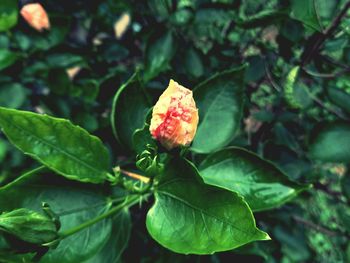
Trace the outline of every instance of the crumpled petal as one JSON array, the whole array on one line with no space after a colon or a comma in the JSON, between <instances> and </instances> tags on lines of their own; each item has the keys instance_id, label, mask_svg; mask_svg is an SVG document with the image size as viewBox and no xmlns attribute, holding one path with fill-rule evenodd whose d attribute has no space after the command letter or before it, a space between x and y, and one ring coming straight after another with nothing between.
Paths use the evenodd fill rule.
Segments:
<instances>
[{"instance_id":1,"label":"crumpled petal","mask_svg":"<svg viewBox=\"0 0 350 263\"><path fill-rule=\"evenodd\" d=\"M169 86L160 97L153 109L152 117L150 125L150 132L153 138L159 141L163 146L169 150L176 147L189 145L192 141L195 135L197 128L199 119L198 114L192 91L180 85L173 80L170 80Z\"/></svg>"}]
</instances>

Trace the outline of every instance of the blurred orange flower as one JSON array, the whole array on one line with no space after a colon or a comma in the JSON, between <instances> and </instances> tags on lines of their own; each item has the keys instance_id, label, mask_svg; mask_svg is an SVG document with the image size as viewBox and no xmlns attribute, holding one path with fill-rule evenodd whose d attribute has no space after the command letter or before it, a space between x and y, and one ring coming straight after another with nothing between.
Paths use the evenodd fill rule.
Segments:
<instances>
[{"instance_id":1,"label":"blurred orange flower","mask_svg":"<svg viewBox=\"0 0 350 263\"><path fill-rule=\"evenodd\" d=\"M22 16L26 21L29 25L38 31L42 32L45 28L46 30L50 29L50 24L48 16L44 8L38 3L31 3L23 6L20 12Z\"/></svg>"},{"instance_id":2,"label":"blurred orange flower","mask_svg":"<svg viewBox=\"0 0 350 263\"><path fill-rule=\"evenodd\" d=\"M150 126L150 130L152 137L159 141L163 146L169 150L175 147L189 145L192 141L196 132L199 119L198 114L198 110L194 101L192 91L180 85L173 80L170 80L169 86L163 93L154 107Z\"/></svg>"}]
</instances>

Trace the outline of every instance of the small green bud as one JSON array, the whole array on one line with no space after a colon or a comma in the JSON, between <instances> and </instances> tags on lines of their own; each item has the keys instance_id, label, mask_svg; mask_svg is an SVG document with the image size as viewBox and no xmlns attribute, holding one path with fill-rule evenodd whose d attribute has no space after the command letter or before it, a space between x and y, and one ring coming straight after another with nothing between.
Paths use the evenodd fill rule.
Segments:
<instances>
[{"instance_id":1,"label":"small green bud","mask_svg":"<svg viewBox=\"0 0 350 263\"><path fill-rule=\"evenodd\" d=\"M54 240L58 237L56 226L54 222L48 217L37 212L24 208L19 209L9 212L5 212L0 215L0 232L2 231L14 236L19 239L33 244L40 245L44 245Z\"/></svg>"}]
</instances>

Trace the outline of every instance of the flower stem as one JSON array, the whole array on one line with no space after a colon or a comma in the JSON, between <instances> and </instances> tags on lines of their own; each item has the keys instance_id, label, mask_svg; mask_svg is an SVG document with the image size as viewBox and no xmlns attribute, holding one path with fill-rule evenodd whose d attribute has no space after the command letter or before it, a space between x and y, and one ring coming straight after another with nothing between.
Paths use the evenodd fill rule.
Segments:
<instances>
[{"instance_id":1,"label":"flower stem","mask_svg":"<svg viewBox=\"0 0 350 263\"><path fill-rule=\"evenodd\" d=\"M62 232L59 235L60 239L63 239L77 233L84 229L89 227L94 224L102 220L115 214L121 210L126 207L129 207L139 202L140 195L134 195L126 198L124 202L118 205L111 209L107 212L98 216L75 227Z\"/></svg>"}]
</instances>

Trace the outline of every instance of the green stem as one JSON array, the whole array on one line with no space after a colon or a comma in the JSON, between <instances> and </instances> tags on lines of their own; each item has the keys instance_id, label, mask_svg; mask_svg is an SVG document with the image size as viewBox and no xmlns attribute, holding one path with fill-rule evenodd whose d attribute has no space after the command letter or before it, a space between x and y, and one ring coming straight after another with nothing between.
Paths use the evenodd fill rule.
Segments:
<instances>
[{"instance_id":1,"label":"green stem","mask_svg":"<svg viewBox=\"0 0 350 263\"><path fill-rule=\"evenodd\" d=\"M71 229L64 231L59 234L61 240L76 233L102 220L115 214L121 210L125 207L129 207L139 202L140 195L134 195L129 198L127 197L125 201L122 203L116 206L107 212L92 219L83 223L83 224L77 226Z\"/></svg>"},{"instance_id":2,"label":"green stem","mask_svg":"<svg viewBox=\"0 0 350 263\"><path fill-rule=\"evenodd\" d=\"M0 187L0 190L5 190L13 185L17 184L19 181L23 181L22 180L32 176L45 170L46 168L46 166L40 166L36 168L25 173L11 182L2 187Z\"/></svg>"}]
</instances>

